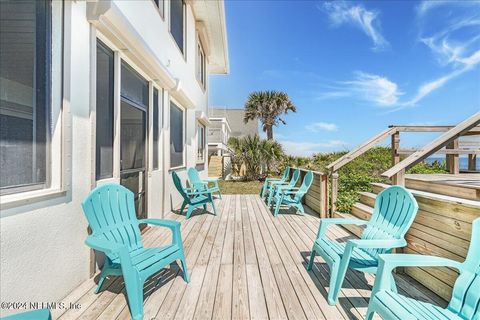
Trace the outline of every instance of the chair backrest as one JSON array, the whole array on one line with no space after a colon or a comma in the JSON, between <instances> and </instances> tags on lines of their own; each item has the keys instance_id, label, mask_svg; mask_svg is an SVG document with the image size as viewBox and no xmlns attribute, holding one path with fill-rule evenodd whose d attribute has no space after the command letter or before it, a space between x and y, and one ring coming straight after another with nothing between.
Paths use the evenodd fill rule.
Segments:
<instances>
[{"instance_id":1,"label":"chair backrest","mask_svg":"<svg viewBox=\"0 0 480 320\"><path fill-rule=\"evenodd\" d=\"M387 188L377 195L372 216L361 236L362 239L403 239L414 220L418 210L418 204L412 193L402 186L392 186ZM366 251L375 256L381 253L390 252L392 249L367 249Z\"/></svg>"},{"instance_id":2,"label":"chair backrest","mask_svg":"<svg viewBox=\"0 0 480 320\"><path fill-rule=\"evenodd\" d=\"M288 178L290 174L290 168L288 165L285 169L283 174L281 178L282 181L286 181Z\"/></svg>"},{"instance_id":3,"label":"chair backrest","mask_svg":"<svg viewBox=\"0 0 480 320\"><path fill-rule=\"evenodd\" d=\"M176 188L185 200L189 201L189 198L185 192L183 187L182 184L181 180L178 175L175 171L172 171L172 177L174 184Z\"/></svg>"},{"instance_id":4,"label":"chair backrest","mask_svg":"<svg viewBox=\"0 0 480 320\"><path fill-rule=\"evenodd\" d=\"M203 187L202 181L197 170L194 168L192 167L187 170L187 172L188 178L192 188L198 185L202 185L200 186Z\"/></svg>"},{"instance_id":5,"label":"chair backrest","mask_svg":"<svg viewBox=\"0 0 480 320\"><path fill-rule=\"evenodd\" d=\"M296 184L300 176L300 171L299 169L295 169L293 173L292 177L287 186L287 188L291 188L295 187Z\"/></svg>"},{"instance_id":6,"label":"chair backrest","mask_svg":"<svg viewBox=\"0 0 480 320\"><path fill-rule=\"evenodd\" d=\"M135 210L134 195L130 190L118 184L109 183L95 188L88 195L82 203L83 210L94 235L102 237L106 240L111 242L124 244L128 247L130 251L143 247L140 234L139 225ZM116 258L116 255L106 255L111 259Z\"/></svg>"},{"instance_id":7,"label":"chair backrest","mask_svg":"<svg viewBox=\"0 0 480 320\"><path fill-rule=\"evenodd\" d=\"M464 319L472 319L476 320L480 319L480 218L476 218L472 224L472 234L468 252L465 262L462 265L462 270L460 270L460 274L455 283L452 293L452 297L448 307L451 311L459 315Z\"/></svg>"},{"instance_id":8,"label":"chair backrest","mask_svg":"<svg viewBox=\"0 0 480 320\"><path fill-rule=\"evenodd\" d=\"M295 196L296 200L300 201L304 195L305 195L312 184L313 182L313 173L312 171L308 171L305 176L304 175L303 181Z\"/></svg>"}]
</instances>

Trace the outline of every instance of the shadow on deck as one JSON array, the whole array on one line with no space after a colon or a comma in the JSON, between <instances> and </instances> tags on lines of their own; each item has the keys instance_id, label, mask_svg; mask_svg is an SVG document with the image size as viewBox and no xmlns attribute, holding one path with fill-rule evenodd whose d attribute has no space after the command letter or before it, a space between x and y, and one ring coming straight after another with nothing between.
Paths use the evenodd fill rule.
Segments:
<instances>
[{"instance_id":1,"label":"shadow on deck","mask_svg":"<svg viewBox=\"0 0 480 320\"><path fill-rule=\"evenodd\" d=\"M144 305L145 319L224 319L237 318L278 319L282 318L309 319L364 319L374 278L355 271L348 271L337 306L329 306L326 299L329 280L329 269L318 256L312 273L305 270L309 255L319 224L319 218L310 211L304 217L287 210L281 211L278 218L274 218L265 205L257 195L226 195L223 200L217 201L218 217L198 210L189 220L175 213L170 213L166 218L182 222L182 232L191 282L187 285L181 277L181 270L176 263L154 275L145 285ZM122 278L111 277L100 294L94 294L96 278L88 280L62 300L66 303L78 303L80 308L64 312L53 310L53 319L130 319ZM396 275L397 286L404 295L445 306L445 302L407 275ZM170 241L170 233L164 228L150 228L143 234L144 246L157 246ZM329 236L341 242L356 237L340 227L334 225L329 231Z\"/></svg>"}]
</instances>

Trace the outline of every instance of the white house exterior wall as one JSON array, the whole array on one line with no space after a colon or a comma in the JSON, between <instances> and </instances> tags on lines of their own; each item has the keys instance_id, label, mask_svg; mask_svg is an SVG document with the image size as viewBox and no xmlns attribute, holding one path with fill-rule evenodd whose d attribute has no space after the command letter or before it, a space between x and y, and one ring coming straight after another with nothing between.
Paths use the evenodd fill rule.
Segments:
<instances>
[{"instance_id":1,"label":"white house exterior wall","mask_svg":"<svg viewBox=\"0 0 480 320\"><path fill-rule=\"evenodd\" d=\"M51 168L62 172L63 188L36 198L19 197L20 201L9 203L2 199L0 231L1 237L0 256L1 270L0 277L2 301L16 302L20 301L43 302L59 301L81 283L91 276L90 250L84 244L88 226L81 207L81 202L94 186L107 182L119 182L119 134L117 126L114 147L114 178L95 182L95 104L94 93L96 38L100 38L108 44L117 42L108 34L103 34L87 17L89 3L85 1L66 1L64 25L64 81L61 128L62 132L61 153L63 157L61 167ZM202 89L195 76L196 46L196 19L191 5L187 1L186 16L186 33L185 58L181 53L169 31L169 6L167 1L163 20L159 14L152 0L136 1L114 0L113 4L131 25L174 79L178 81L183 95L188 97L193 105L184 105L174 96L179 96L177 88L166 88L161 80L152 77L152 70L144 70L133 62L122 48L110 48L116 52L117 66L120 59L124 58L151 83L150 93L152 97L152 84L159 89L165 88L161 110L159 170L148 170L148 217L161 218L164 214L180 204L181 200L171 181L169 162L170 162L169 121L170 99L185 109L185 167L176 170L184 180L187 167L196 166L197 152L197 126L196 111L207 113L208 97L207 90ZM9 315L11 311L1 309L0 316ZM207 164L200 175L207 176ZM149 139L149 148L152 149L152 139ZM149 166L151 168L151 151Z\"/></svg>"}]
</instances>

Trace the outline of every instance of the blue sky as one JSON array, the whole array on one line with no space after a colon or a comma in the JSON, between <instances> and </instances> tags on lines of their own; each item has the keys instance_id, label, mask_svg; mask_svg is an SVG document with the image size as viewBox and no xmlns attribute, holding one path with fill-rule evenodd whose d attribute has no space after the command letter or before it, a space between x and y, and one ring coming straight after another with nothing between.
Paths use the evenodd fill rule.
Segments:
<instances>
[{"instance_id":1,"label":"blue sky","mask_svg":"<svg viewBox=\"0 0 480 320\"><path fill-rule=\"evenodd\" d=\"M210 77L210 105L234 108L243 107L249 93L258 90L281 90L287 92L297 107L297 112L286 116L287 125L274 128L274 137L282 143L287 153L298 155L310 155L315 152L350 149L392 124L455 124L480 110L480 1L436 1L424 2L402 1L376 1L356 2L334 1L225 1L226 8L230 63L230 74ZM425 134L405 134L401 146L416 147L426 143L433 136Z\"/></svg>"}]
</instances>

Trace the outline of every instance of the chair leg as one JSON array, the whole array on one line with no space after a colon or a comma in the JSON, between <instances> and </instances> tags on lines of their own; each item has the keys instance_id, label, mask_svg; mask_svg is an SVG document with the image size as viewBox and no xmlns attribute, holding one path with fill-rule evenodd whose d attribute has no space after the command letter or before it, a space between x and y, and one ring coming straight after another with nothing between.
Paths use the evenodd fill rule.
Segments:
<instances>
[{"instance_id":1,"label":"chair leg","mask_svg":"<svg viewBox=\"0 0 480 320\"><path fill-rule=\"evenodd\" d=\"M213 199L212 197L211 202L212 207L215 217L217 215L216 211L216 207Z\"/></svg>"},{"instance_id":2,"label":"chair leg","mask_svg":"<svg viewBox=\"0 0 480 320\"><path fill-rule=\"evenodd\" d=\"M218 191L219 199L222 200L222 196L220 191Z\"/></svg>"},{"instance_id":3,"label":"chair leg","mask_svg":"<svg viewBox=\"0 0 480 320\"><path fill-rule=\"evenodd\" d=\"M303 206L300 202L297 204L297 208L300 213L300 214L304 215L305 213L305 211Z\"/></svg>"},{"instance_id":4,"label":"chair leg","mask_svg":"<svg viewBox=\"0 0 480 320\"><path fill-rule=\"evenodd\" d=\"M336 295L335 289L339 268L339 263L335 261L330 268L330 278L328 295L327 300L329 305L335 305L338 296L338 292Z\"/></svg>"},{"instance_id":5,"label":"chair leg","mask_svg":"<svg viewBox=\"0 0 480 320\"><path fill-rule=\"evenodd\" d=\"M187 203L186 201L183 201L180 211L181 216L182 215L184 210Z\"/></svg>"},{"instance_id":6,"label":"chair leg","mask_svg":"<svg viewBox=\"0 0 480 320\"><path fill-rule=\"evenodd\" d=\"M339 266L338 264L334 264L334 268L336 269L334 278L332 277L330 282L332 285L332 279L334 280L333 287L330 288L329 297L329 303L333 301L333 305L336 304L337 299L345 277L349 262L350 256L345 259L345 255L341 258ZM332 269L332 276L333 274L334 273Z\"/></svg>"},{"instance_id":7,"label":"chair leg","mask_svg":"<svg viewBox=\"0 0 480 320\"><path fill-rule=\"evenodd\" d=\"M187 219L189 219L193 211L194 207L195 206L189 205L186 216Z\"/></svg>"},{"instance_id":8,"label":"chair leg","mask_svg":"<svg viewBox=\"0 0 480 320\"><path fill-rule=\"evenodd\" d=\"M267 204L270 209L272 203L274 192L275 194L273 187L271 187L268 197L268 201Z\"/></svg>"},{"instance_id":9,"label":"chair leg","mask_svg":"<svg viewBox=\"0 0 480 320\"><path fill-rule=\"evenodd\" d=\"M204 203L203 208L206 212L207 210L207 205L205 204Z\"/></svg>"},{"instance_id":10,"label":"chair leg","mask_svg":"<svg viewBox=\"0 0 480 320\"><path fill-rule=\"evenodd\" d=\"M95 294L97 294L99 293L104 282L107 276L106 272L104 272L105 268L103 268L101 272L100 277L97 288L95 291Z\"/></svg>"},{"instance_id":11,"label":"chair leg","mask_svg":"<svg viewBox=\"0 0 480 320\"><path fill-rule=\"evenodd\" d=\"M279 210L283 200L283 197L279 199L277 197L276 200L276 205L274 213L274 216L277 217L279 212Z\"/></svg>"},{"instance_id":12,"label":"chair leg","mask_svg":"<svg viewBox=\"0 0 480 320\"><path fill-rule=\"evenodd\" d=\"M183 273L183 278L186 283L189 283L190 281L190 280L187 268L186 260L184 256L182 254L182 258L180 259L182 267Z\"/></svg>"},{"instance_id":13,"label":"chair leg","mask_svg":"<svg viewBox=\"0 0 480 320\"><path fill-rule=\"evenodd\" d=\"M138 274L128 274L128 275L124 273L125 287L126 287L128 302L132 319L139 320L143 319L143 282L139 280Z\"/></svg>"},{"instance_id":14,"label":"chair leg","mask_svg":"<svg viewBox=\"0 0 480 320\"><path fill-rule=\"evenodd\" d=\"M315 257L316 253L315 250L312 249L310 256L310 258L307 268L308 271L311 271L313 267Z\"/></svg>"},{"instance_id":15,"label":"chair leg","mask_svg":"<svg viewBox=\"0 0 480 320\"><path fill-rule=\"evenodd\" d=\"M372 320L374 315L374 311L372 307L370 306L372 305L370 301L367 312L366 317L365 319L368 320ZM370 299L373 299L373 297L370 297Z\"/></svg>"}]
</instances>

